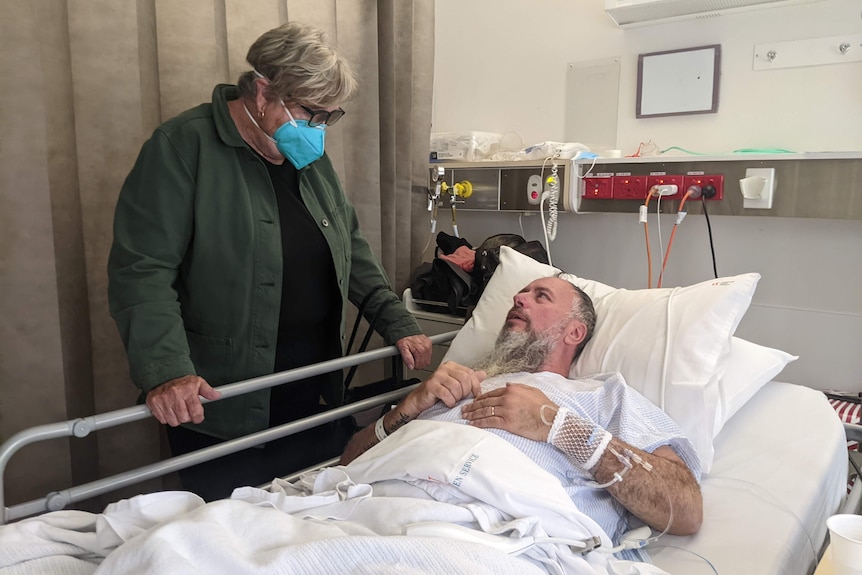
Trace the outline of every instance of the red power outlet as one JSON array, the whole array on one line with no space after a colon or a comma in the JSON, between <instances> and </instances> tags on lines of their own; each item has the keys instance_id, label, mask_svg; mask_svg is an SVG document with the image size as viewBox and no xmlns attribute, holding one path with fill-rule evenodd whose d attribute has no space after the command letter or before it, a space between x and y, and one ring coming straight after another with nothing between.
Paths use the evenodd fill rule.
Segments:
<instances>
[{"instance_id":1,"label":"red power outlet","mask_svg":"<svg viewBox=\"0 0 862 575\"><path fill-rule=\"evenodd\" d=\"M724 175L687 175L684 179L684 186L681 191L683 194L692 185L700 186L702 190L706 186L713 186L716 191L715 195L710 198L706 198L709 200L723 200L723 185Z\"/></svg>"},{"instance_id":2,"label":"red power outlet","mask_svg":"<svg viewBox=\"0 0 862 575\"><path fill-rule=\"evenodd\" d=\"M648 188L646 182L647 176L617 175L614 176L613 191L613 195L614 199L628 199L645 200Z\"/></svg>"},{"instance_id":3,"label":"red power outlet","mask_svg":"<svg viewBox=\"0 0 862 575\"><path fill-rule=\"evenodd\" d=\"M681 175L652 175L647 178L647 190L651 189L653 186L670 185L677 185L677 193L669 196L662 196L662 200L675 200L683 198L684 188L684 177Z\"/></svg>"},{"instance_id":4,"label":"red power outlet","mask_svg":"<svg viewBox=\"0 0 862 575\"><path fill-rule=\"evenodd\" d=\"M584 192L583 197L587 199L613 199L613 178L609 176L607 177L587 177L583 179L584 183Z\"/></svg>"}]
</instances>

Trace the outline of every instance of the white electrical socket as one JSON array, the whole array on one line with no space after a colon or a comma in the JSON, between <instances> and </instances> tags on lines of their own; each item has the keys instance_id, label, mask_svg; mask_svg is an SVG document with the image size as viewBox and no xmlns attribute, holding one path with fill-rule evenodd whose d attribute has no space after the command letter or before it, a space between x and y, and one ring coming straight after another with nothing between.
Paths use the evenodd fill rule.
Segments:
<instances>
[{"instance_id":1,"label":"white electrical socket","mask_svg":"<svg viewBox=\"0 0 862 575\"><path fill-rule=\"evenodd\" d=\"M775 183L775 168L747 168L745 178L740 181L740 189L744 198L743 207L746 209L771 209Z\"/></svg>"}]
</instances>

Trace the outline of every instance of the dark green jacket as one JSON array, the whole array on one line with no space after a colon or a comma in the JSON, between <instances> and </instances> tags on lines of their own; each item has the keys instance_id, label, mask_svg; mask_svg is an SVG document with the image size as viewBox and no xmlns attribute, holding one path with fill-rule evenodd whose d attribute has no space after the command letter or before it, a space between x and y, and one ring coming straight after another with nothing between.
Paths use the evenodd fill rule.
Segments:
<instances>
[{"instance_id":1,"label":"dark green jacket","mask_svg":"<svg viewBox=\"0 0 862 575\"><path fill-rule=\"evenodd\" d=\"M212 103L198 106L162 124L146 142L119 195L114 222L114 239L108 264L110 313L116 322L127 351L132 379L144 394L165 381L188 374L197 374L215 386L273 373L282 289L282 242L275 194L265 165L239 135L226 102L239 96L235 86L216 86ZM379 286L387 287L374 293L365 313L369 317L382 309L377 325L387 344L422 331L389 285L386 275L360 231L355 211L346 197L328 157L324 156L299 172L300 195L329 245L343 302L359 303ZM195 429L222 438L235 437L268 427L269 389L205 405L205 421ZM346 305L342 305L341 333L332 335L338 355L344 341ZM323 392L329 403L341 401L339 385ZM302 274L302 270L288 270L289 274Z\"/></svg>"}]
</instances>

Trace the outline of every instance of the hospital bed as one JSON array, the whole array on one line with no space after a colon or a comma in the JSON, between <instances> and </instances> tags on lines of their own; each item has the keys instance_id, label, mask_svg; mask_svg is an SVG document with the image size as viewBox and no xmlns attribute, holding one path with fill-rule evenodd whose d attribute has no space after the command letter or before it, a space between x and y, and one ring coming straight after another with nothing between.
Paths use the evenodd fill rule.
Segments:
<instances>
[{"instance_id":1,"label":"hospital bed","mask_svg":"<svg viewBox=\"0 0 862 575\"><path fill-rule=\"evenodd\" d=\"M835 513L859 513L862 481L857 481L849 495L847 488L848 466L847 439L862 440L862 427L841 423L822 392L794 384L770 381L762 385L724 422L711 444L715 451L709 471L702 478L704 517L699 533L687 537L664 535L645 549L655 566L671 574L696 575L700 573L778 575L813 573L827 542L825 519ZM54 572L93 573L102 558L92 547L103 549L116 573L122 561L145 561L145 565L124 565L129 573L141 568L156 572L159 559L150 548L119 560L110 542L94 544L93 534L106 527L121 551L146 538L133 536L146 528L147 537L158 537L154 548L181 555L191 561L205 559L187 556L200 546L170 538L170 533L195 533L197 524L186 524L183 514L151 512L144 520L139 515L122 522L129 505L118 501L121 517L58 511L68 505L242 449L395 402L411 391L413 385L349 404L312 417L104 479L51 494L41 499L7 507L0 488L0 509L5 527L0 527L0 573L35 573L46 565L59 565L76 545L91 553L77 556L75 569ZM328 537L322 541L304 542L300 552L290 557L295 569L314 565L310 572L362 569L366 572L466 572L509 573L555 572L488 546L458 537L448 538L442 555L436 537L379 537L383 528L343 533L357 537ZM240 516L225 515L223 528L232 529L235 522L270 546L255 559L271 558L285 541L269 540L276 533L305 535L310 529L284 523L286 514L271 510L285 505L285 490L309 477L319 481L324 472L306 470L259 490L238 490L240 501L254 503L236 508ZM0 481L11 456L23 446L45 439L78 436L150 416L145 407L140 406L91 417L38 427L16 434L0 447ZM222 387L223 398L397 355L397 348L389 347ZM232 513L235 501L216 502L199 508L198 503L174 493L165 495L192 515L208 509L207 525L219 524L219 513ZM460 360L458 338L478 339L469 322L461 331L432 336L435 345L452 341L448 359ZM335 459L319 464L332 473ZM33 556L32 549L44 549L45 556ZM601 290L592 295L600 308ZM357 551L352 545L356 542L369 546ZM504 252L500 267L507 269ZM206 554L222 552L208 547ZM385 540L385 548L374 546ZM38 545L27 539L36 536ZM511 281L522 283L521 275Z\"/></svg>"},{"instance_id":2,"label":"hospital bed","mask_svg":"<svg viewBox=\"0 0 862 575\"><path fill-rule=\"evenodd\" d=\"M770 574L812 573L824 546L826 517L840 511L858 511L859 481L853 497L845 497L847 478L847 456L844 430L831 407L820 392L793 384L769 382L744 405L715 439L716 453L711 472L703 478L704 520L699 534L685 537L666 535L647 549L654 563L669 573ZM241 439L197 453L178 457L99 481L52 494L40 500L2 508L4 523L52 510L221 455L397 400L411 390L411 386ZM139 419L146 409L137 407L83 419L33 428L18 435L4 445L0 460L3 468L16 450L32 442L53 437L78 435ZM353 356L325 364L221 388L227 397L248 391L305 377L312 371L348 366L351 362L370 360L397 353L394 347ZM847 425L849 437L862 440L862 427ZM455 334L435 336L435 343L442 343Z\"/></svg>"}]
</instances>

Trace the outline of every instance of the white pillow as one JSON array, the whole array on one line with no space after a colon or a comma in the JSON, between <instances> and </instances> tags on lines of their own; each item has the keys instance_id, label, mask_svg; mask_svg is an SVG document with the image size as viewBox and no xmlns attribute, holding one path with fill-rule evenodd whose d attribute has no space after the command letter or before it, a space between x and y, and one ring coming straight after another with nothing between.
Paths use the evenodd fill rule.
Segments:
<instances>
[{"instance_id":1,"label":"white pillow","mask_svg":"<svg viewBox=\"0 0 862 575\"><path fill-rule=\"evenodd\" d=\"M730 418L762 387L784 369L787 364L799 358L780 350L759 345L734 336L731 340L730 355L725 372L719 382L719 390L720 400L714 432L717 435Z\"/></svg>"},{"instance_id":2,"label":"white pillow","mask_svg":"<svg viewBox=\"0 0 862 575\"><path fill-rule=\"evenodd\" d=\"M569 275L569 279L584 290L593 300L597 314L597 324L593 337L573 366L570 375L576 377L608 372L621 372L627 383L668 413L679 425L697 450L705 472L709 471L713 456L712 442L720 398L718 383L725 370L731 337L748 307L760 276L752 273L709 281L687 287L637 290L617 289L598 282ZM500 264L488 284L471 317L453 341L444 359L469 365L491 349L516 292L535 279L555 275L558 270L504 246L500 250Z\"/></svg>"}]
</instances>

